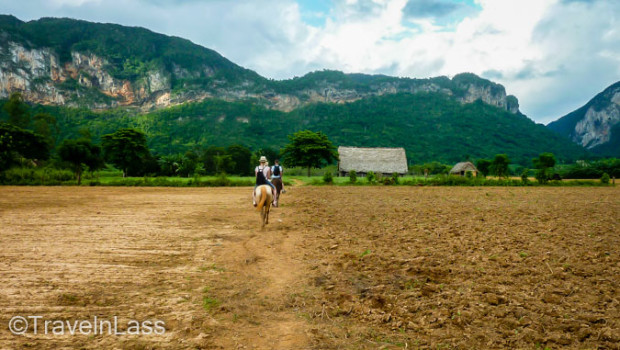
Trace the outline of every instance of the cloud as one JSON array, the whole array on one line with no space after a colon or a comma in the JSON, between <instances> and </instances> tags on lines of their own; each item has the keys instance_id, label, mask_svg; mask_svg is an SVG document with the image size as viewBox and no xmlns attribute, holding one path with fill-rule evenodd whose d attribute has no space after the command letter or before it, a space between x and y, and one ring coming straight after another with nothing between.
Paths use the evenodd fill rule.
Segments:
<instances>
[{"instance_id":1,"label":"cloud","mask_svg":"<svg viewBox=\"0 0 620 350\"><path fill-rule=\"evenodd\" d=\"M573 1L556 3L549 7L532 32L531 47L539 52L539 56L529 64L536 68L537 74L531 75L515 74L509 77L509 82L518 91L520 99L528 102L528 110L536 114L536 119L546 123L577 109L607 87L620 79L620 32L616 21L616 14L620 13L620 3L608 1L578 2Z\"/></svg>"}]
</instances>

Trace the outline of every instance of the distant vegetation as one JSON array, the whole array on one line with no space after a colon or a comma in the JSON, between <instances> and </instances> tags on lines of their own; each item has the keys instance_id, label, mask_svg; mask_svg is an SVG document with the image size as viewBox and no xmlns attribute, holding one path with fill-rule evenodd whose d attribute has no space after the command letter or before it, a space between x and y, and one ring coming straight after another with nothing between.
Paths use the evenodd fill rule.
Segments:
<instances>
[{"instance_id":1,"label":"distant vegetation","mask_svg":"<svg viewBox=\"0 0 620 350\"><path fill-rule=\"evenodd\" d=\"M37 105L29 108L31 114L47 114L54 117L59 131L58 140L80 137L80 130L89 130L97 143L102 136L123 128L134 128L144 132L148 140L148 146L154 154L167 155L182 153L198 148L239 144L254 150L269 148L280 150L287 142L287 136L299 130L308 129L323 132L337 145L376 147L405 147L410 164L437 161L450 164L468 159L491 158L496 154L507 153L514 163L529 166L533 158L544 152L552 152L561 164L592 157L582 148L519 114L513 114L480 102L463 105L443 95L435 93L407 94L403 93L371 98L343 105L327 104L316 104L288 113L272 110L247 102L227 102L219 100L208 100L198 103L189 103L145 114L121 108L99 112L83 109ZM8 113L4 109L0 115L0 120L8 120Z\"/></svg>"},{"instance_id":2,"label":"distant vegetation","mask_svg":"<svg viewBox=\"0 0 620 350\"><path fill-rule=\"evenodd\" d=\"M409 154L410 173L419 176L427 170L429 175L445 175L455 161L474 159L482 175L506 176L527 174L526 168L538 169L535 175L544 184L556 176L600 178L605 174L616 178L620 166L616 160L585 161L573 166L566 165L584 150L568 142L554 141L553 137L560 138L521 115L515 115L481 103L476 103L463 107L438 94L399 94L369 99L345 105L317 104L289 114L270 110L247 103L207 100L200 103L183 105L142 115L119 109L97 113L89 110L25 104L16 94L2 104L0 132L0 176L5 183L38 183L67 181L65 169L70 169L79 183L83 173L92 173L114 164L126 176L197 177L222 174L250 177L260 155L266 155L271 160L284 155L284 166L302 165L309 172L312 167L334 164L336 159L330 142L356 146L405 146ZM316 136L327 153L301 156L292 150L311 149L318 152L316 147L300 141L305 132ZM316 133L308 131L293 133L305 126L324 131ZM492 183L470 178L467 183L478 185ZM471 127L493 136L488 138L472 131ZM319 174L330 180L333 169ZM15 167L34 169L30 171L8 170ZM387 184L400 182L396 179L380 180ZM463 180L450 180L440 182L461 184ZM512 135L518 142L504 137L502 133ZM412 109L411 105L424 106L424 110ZM555 153L537 152L545 147ZM427 183L437 185L439 179ZM556 158L563 161L556 166ZM376 183L372 177L368 183Z\"/></svg>"}]
</instances>

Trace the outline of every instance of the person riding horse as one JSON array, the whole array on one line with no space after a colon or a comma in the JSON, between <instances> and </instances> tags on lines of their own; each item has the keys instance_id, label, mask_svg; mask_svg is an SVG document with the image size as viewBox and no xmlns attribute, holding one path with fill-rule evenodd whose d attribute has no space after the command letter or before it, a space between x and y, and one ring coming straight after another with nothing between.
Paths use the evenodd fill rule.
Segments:
<instances>
[{"instance_id":1,"label":"person riding horse","mask_svg":"<svg viewBox=\"0 0 620 350\"><path fill-rule=\"evenodd\" d=\"M272 194L275 201L276 187L268 180L271 176L271 169L267 165L267 160L265 156L261 156L259 161L260 165L255 168L255 173L256 179L255 188L261 185L269 185L272 189ZM253 191L253 204L256 208L257 205L256 200L255 191Z\"/></svg>"},{"instance_id":2,"label":"person riding horse","mask_svg":"<svg viewBox=\"0 0 620 350\"><path fill-rule=\"evenodd\" d=\"M274 201L274 206L278 208L280 192L283 192L283 183L282 179L283 169L279 162L278 158L274 161L275 165L271 167L271 183L275 186L276 190Z\"/></svg>"}]
</instances>

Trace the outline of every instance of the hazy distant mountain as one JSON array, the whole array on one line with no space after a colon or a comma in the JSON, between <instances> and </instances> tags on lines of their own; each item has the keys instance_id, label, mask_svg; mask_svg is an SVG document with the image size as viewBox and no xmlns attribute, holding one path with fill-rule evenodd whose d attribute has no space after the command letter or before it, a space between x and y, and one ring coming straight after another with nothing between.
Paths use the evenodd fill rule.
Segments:
<instances>
[{"instance_id":1,"label":"hazy distant mountain","mask_svg":"<svg viewBox=\"0 0 620 350\"><path fill-rule=\"evenodd\" d=\"M548 124L548 128L569 138L575 142L600 155L609 156L620 157L620 82L616 82L597 95L582 107Z\"/></svg>"}]
</instances>

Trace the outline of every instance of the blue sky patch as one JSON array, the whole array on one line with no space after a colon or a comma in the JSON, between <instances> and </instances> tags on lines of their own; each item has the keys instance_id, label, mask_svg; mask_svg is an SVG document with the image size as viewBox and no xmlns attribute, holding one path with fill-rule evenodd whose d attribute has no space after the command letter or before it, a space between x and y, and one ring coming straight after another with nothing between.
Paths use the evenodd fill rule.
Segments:
<instances>
[{"instance_id":1,"label":"blue sky patch","mask_svg":"<svg viewBox=\"0 0 620 350\"><path fill-rule=\"evenodd\" d=\"M333 4L331 0L297 0L301 11L302 20L306 23L312 26L316 27L320 27L324 26L326 20L329 14Z\"/></svg>"}]
</instances>

